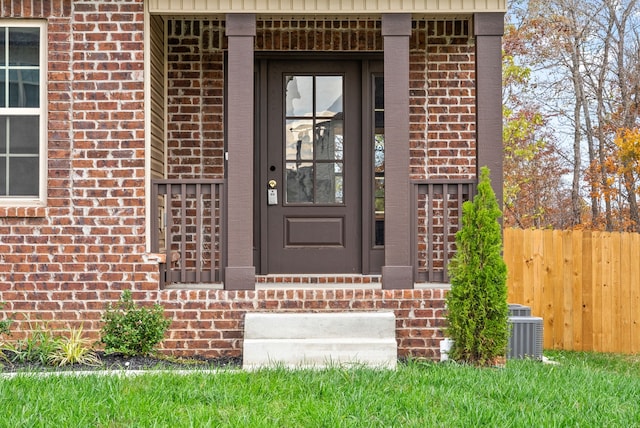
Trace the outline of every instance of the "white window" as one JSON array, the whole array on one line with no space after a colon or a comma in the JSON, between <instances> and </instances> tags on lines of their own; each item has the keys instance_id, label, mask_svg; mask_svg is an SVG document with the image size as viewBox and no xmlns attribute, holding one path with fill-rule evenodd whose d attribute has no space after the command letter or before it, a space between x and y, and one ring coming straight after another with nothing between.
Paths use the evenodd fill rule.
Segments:
<instances>
[{"instance_id":1,"label":"white window","mask_svg":"<svg viewBox=\"0 0 640 428\"><path fill-rule=\"evenodd\" d=\"M44 23L7 21L0 20L0 206L31 206L44 205L46 198L46 119L46 30Z\"/></svg>"}]
</instances>

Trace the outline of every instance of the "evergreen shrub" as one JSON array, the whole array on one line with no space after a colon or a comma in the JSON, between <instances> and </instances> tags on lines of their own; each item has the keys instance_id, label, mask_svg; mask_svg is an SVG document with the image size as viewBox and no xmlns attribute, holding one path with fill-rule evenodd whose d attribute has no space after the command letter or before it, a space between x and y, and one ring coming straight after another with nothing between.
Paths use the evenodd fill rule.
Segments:
<instances>
[{"instance_id":1,"label":"evergreen shrub","mask_svg":"<svg viewBox=\"0 0 640 428\"><path fill-rule=\"evenodd\" d=\"M462 227L456 235L457 254L452 258L449 268L451 289L447 297L447 314L448 326L445 333L454 341L448 357L454 360L480 366L491 365L504 361L508 340L507 272L506 265L502 256L502 232L499 220L501 213L495 194L490 183L488 167L482 167L480 176L477 194L472 201L468 201L463 204Z\"/></svg>"}]
</instances>

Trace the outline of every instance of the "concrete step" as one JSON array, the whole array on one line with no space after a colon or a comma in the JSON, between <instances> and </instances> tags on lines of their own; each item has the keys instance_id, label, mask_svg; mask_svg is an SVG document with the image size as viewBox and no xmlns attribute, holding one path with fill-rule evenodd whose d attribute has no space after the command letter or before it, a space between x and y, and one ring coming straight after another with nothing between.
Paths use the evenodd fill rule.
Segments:
<instances>
[{"instance_id":1,"label":"concrete step","mask_svg":"<svg viewBox=\"0 0 640 428\"><path fill-rule=\"evenodd\" d=\"M393 312L346 312L342 313L247 313L245 319L243 359L243 368L254 369L267 366L282 366L290 368L323 367L334 365L363 365L373 367L395 368L397 360L397 345L395 337L395 316Z\"/></svg>"}]
</instances>

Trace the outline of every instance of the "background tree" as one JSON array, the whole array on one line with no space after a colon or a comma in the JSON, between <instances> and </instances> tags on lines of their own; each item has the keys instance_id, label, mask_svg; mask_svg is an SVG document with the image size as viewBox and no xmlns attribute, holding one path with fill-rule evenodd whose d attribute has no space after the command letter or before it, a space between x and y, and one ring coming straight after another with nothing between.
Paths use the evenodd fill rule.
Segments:
<instances>
[{"instance_id":1,"label":"background tree","mask_svg":"<svg viewBox=\"0 0 640 428\"><path fill-rule=\"evenodd\" d=\"M524 228L531 227L548 227L563 228L571 225L571 219L566 215L565 208L569 202L569 190L563 180L563 175L569 172L557 147L557 142L548 127L548 120L541 111L541 107L532 96L530 84L531 69L515 62L515 57L521 54L526 45L522 41L529 37L524 31L520 31L513 24L506 27L504 39L503 64L503 109L504 173L504 225Z\"/></svg>"},{"instance_id":2,"label":"background tree","mask_svg":"<svg viewBox=\"0 0 640 428\"><path fill-rule=\"evenodd\" d=\"M537 111L548 121L541 127L548 133L552 133L560 143L560 158L569 162L571 187L571 222L574 227L584 227L608 230L640 230L637 177L629 173L631 168L625 165L616 139L625 132L639 127L640 63L640 12L638 0L515 0L510 3L508 21L518 27L521 49L516 54L517 62L531 68L532 72L527 84L530 91L521 93L538 102ZM588 213L585 217L585 205Z\"/></svg>"}]
</instances>

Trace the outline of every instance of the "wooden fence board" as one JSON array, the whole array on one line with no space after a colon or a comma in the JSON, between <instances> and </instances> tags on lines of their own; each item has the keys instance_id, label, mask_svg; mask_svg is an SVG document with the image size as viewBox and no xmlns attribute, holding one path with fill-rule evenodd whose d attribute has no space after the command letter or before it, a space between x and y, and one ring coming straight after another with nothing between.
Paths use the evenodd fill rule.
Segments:
<instances>
[{"instance_id":1,"label":"wooden fence board","mask_svg":"<svg viewBox=\"0 0 640 428\"><path fill-rule=\"evenodd\" d=\"M552 270L547 277L550 289L553 294L550 311L554 314L553 327L554 349L563 349L564 345L564 336L563 332L564 322L564 294L566 291L563 286L563 269L564 251L561 231L551 230L546 231L547 237L552 239L550 244L551 252L547 251L545 258L552 260L546 264L551 266Z\"/></svg>"},{"instance_id":2,"label":"wooden fence board","mask_svg":"<svg viewBox=\"0 0 640 428\"><path fill-rule=\"evenodd\" d=\"M522 239L523 231L514 228L513 233L508 233L504 235L505 243L505 248L509 248L513 249L509 253L505 253L505 262L508 268L508 281L511 285L512 298L514 299L514 303L524 301L524 293L522 281L523 279L523 268L525 261L523 257L522 244Z\"/></svg>"},{"instance_id":3,"label":"wooden fence board","mask_svg":"<svg viewBox=\"0 0 640 428\"><path fill-rule=\"evenodd\" d=\"M604 238L602 232L593 232L592 239L594 246L593 279L592 310L593 317L592 340L594 349L601 349L602 345L602 329L603 285L605 276L603 265L603 248L605 247Z\"/></svg>"},{"instance_id":4,"label":"wooden fence board","mask_svg":"<svg viewBox=\"0 0 640 428\"><path fill-rule=\"evenodd\" d=\"M572 342L574 350L583 350L582 336L583 322L582 315L583 311L582 302L582 286L581 275L583 270L582 265L582 234L572 233L568 231L571 237L572 253L573 258L572 271L572 281L571 286L573 291L572 298Z\"/></svg>"},{"instance_id":5,"label":"wooden fence board","mask_svg":"<svg viewBox=\"0 0 640 428\"><path fill-rule=\"evenodd\" d=\"M532 307L532 315L544 317L544 347L548 349L589 350L607 352L640 353L640 261L637 256L640 252L640 233L612 233L589 231L554 231L505 229L504 252L508 270L509 303L519 303Z\"/></svg>"},{"instance_id":6,"label":"wooden fence board","mask_svg":"<svg viewBox=\"0 0 640 428\"><path fill-rule=\"evenodd\" d=\"M630 300L631 316L630 320L631 332L630 331L631 339L631 353L640 353L640 260L639 262L638 257L640 246L640 234L632 234L631 243L630 257L633 257L630 269L630 273L629 277L632 281L630 288Z\"/></svg>"},{"instance_id":7,"label":"wooden fence board","mask_svg":"<svg viewBox=\"0 0 640 428\"><path fill-rule=\"evenodd\" d=\"M622 315L621 310L621 288L621 263L622 259L621 248L621 233L610 233L611 242L610 261L610 271L611 277L609 291L611 297L609 309L604 317L609 320L610 329L604 331L605 343L603 347L603 351L611 353L614 348L614 344L621 344L621 319Z\"/></svg>"},{"instance_id":8,"label":"wooden fence board","mask_svg":"<svg viewBox=\"0 0 640 428\"><path fill-rule=\"evenodd\" d=\"M538 230L533 236L535 247L539 240L543 241L537 246L538 250L535 260L538 270L540 283L536 291L536 300L538 300L538 307L543 319L544 329L544 347L555 348L555 337L556 331L554 327L556 320L555 314L553 310L554 306L554 296L553 292L554 280L554 265L555 257L545 257L545 254L554 254L553 241L553 231L547 230Z\"/></svg>"},{"instance_id":9,"label":"wooden fence board","mask_svg":"<svg viewBox=\"0 0 640 428\"><path fill-rule=\"evenodd\" d=\"M594 249L592 232L587 231L582 233L574 232L577 235L582 235L582 265L583 269L582 274L582 305L583 309L582 316L583 320L582 337L583 350L592 350L593 348L593 280L594 276L593 271L593 255Z\"/></svg>"},{"instance_id":10,"label":"wooden fence board","mask_svg":"<svg viewBox=\"0 0 640 428\"><path fill-rule=\"evenodd\" d=\"M522 282L524 287L523 294L523 301L514 303L521 303L532 308L532 314L539 314L534 307L534 284L535 282L533 272L534 272L533 259L534 261L533 252L533 233L523 233L522 247L524 263L523 268L523 278Z\"/></svg>"},{"instance_id":11,"label":"wooden fence board","mask_svg":"<svg viewBox=\"0 0 640 428\"><path fill-rule=\"evenodd\" d=\"M562 285L556 291L562 292L563 301L562 308L562 319L561 332L563 339L561 349L574 350L573 335L573 324L572 320L573 314L573 261L573 251L571 235L568 231L561 231L563 257L561 266L563 278Z\"/></svg>"},{"instance_id":12,"label":"wooden fence board","mask_svg":"<svg viewBox=\"0 0 640 428\"><path fill-rule=\"evenodd\" d=\"M613 305L613 292L612 288L613 280L612 257L613 249L613 241L611 233L602 233L602 268L601 299L602 304L600 317L601 321L601 328L599 336L600 347L596 349L599 351L605 350L611 346L611 341L613 325L612 324L611 312Z\"/></svg>"},{"instance_id":13,"label":"wooden fence board","mask_svg":"<svg viewBox=\"0 0 640 428\"><path fill-rule=\"evenodd\" d=\"M630 304L631 292L631 280L630 276L631 262L631 239L632 235L628 232L621 235L620 260L620 284L619 303L620 313L619 322L616 328L619 336L618 340L621 352L626 353L631 353L631 308ZM632 257L637 258L637 253Z\"/></svg>"}]
</instances>

